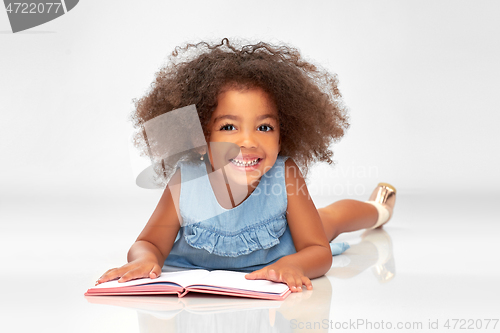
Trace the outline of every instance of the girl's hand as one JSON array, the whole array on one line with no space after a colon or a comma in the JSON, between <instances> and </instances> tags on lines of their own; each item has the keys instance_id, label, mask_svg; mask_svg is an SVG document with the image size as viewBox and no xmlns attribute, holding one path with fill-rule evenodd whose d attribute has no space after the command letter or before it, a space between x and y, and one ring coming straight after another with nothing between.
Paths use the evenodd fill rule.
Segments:
<instances>
[{"instance_id":1,"label":"girl's hand","mask_svg":"<svg viewBox=\"0 0 500 333\"><path fill-rule=\"evenodd\" d=\"M135 279L148 277L154 279L161 275L161 268L157 262L151 261L139 260L135 260L126 264L119 268L114 268L107 271L96 281L96 285L119 278L118 282L124 282Z\"/></svg>"},{"instance_id":2,"label":"girl's hand","mask_svg":"<svg viewBox=\"0 0 500 333\"><path fill-rule=\"evenodd\" d=\"M305 285L308 290L312 290L312 284L309 278L304 275L303 270L296 266L287 264L282 264L279 261L271 265L265 267L261 269L245 275L245 278L250 280L263 279L275 282L281 282L287 284L292 292L302 292L302 286Z\"/></svg>"}]
</instances>

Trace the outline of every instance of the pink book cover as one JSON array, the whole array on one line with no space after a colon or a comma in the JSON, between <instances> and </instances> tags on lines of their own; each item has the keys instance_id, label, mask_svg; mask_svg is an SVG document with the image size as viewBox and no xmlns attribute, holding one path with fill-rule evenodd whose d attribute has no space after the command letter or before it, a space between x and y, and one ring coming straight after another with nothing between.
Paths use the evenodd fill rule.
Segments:
<instances>
[{"instance_id":1,"label":"pink book cover","mask_svg":"<svg viewBox=\"0 0 500 333\"><path fill-rule=\"evenodd\" d=\"M273 300L284 300L291 292L286 284L273 282L265 280L248 280L244 277L246 273L227 271L190 270L186 271L163 273L157 279L144 278L121 283L114 281L105 282L87 290L85 296L114 295L141 295L164 294L176 294L181 298L189 292L194 292L225 295Z\"/></svg>"}]
</instances>

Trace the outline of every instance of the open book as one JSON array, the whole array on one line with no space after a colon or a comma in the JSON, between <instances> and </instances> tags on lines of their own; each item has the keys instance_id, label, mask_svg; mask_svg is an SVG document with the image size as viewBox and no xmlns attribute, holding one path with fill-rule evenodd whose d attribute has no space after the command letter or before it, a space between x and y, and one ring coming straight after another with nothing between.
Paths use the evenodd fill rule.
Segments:
<instances>
[{"instance_id":1,"label":"open book","mask_svg":"<svg viewBox=\"0 0 500 333\"><path fill-rule=\"evenodd\" d=\"M163 272L157 279L144 278L120 283L115 280L103 283L87 290L85 296L110 295L139 295L162 294L177 294L179 298L184 296L189 292L195 292L255 298L274 300L284 300L291 292L286 284L272 282L265 280L248 280L244 277L246 273L227 271L188 270L184 271L165 273Z\"/></svg>"}]
</instances>

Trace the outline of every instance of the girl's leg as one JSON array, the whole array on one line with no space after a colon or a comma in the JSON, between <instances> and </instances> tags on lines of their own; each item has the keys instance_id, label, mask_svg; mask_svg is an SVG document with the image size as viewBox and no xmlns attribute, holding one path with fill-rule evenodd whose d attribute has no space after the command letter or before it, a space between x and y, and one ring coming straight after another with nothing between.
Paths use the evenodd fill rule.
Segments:
<instances>
[{"instance_id":1,"label":"girl's leg","mask_svg":"<svg viewBox=\"0 0 500 333\"><path fill-rule=\"evenodd\" d=\"M327 236L330 241L336 238L339 234L368 228L374 226L378 218L378 211L373 205L360 201L347 199L345 200L341 200L323 208L317 209L320 216Z\"/></svg>"}]
</instances>

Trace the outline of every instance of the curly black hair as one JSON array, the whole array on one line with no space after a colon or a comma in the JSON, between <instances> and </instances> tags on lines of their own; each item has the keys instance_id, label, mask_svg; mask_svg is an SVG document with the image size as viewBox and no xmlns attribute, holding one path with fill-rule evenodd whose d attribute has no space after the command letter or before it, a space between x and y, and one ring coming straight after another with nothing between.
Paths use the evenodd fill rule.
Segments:
<instances>
[{"instance_id":1,"label":"curly black hair","mask_svg":"<svg viewBox=\"0 0 500 333\"><path fill-rule=\"evenodd\" d=\"M251 45L244 45L224 38L221 42L212 44L205 42L177 47L168 59L168 63L157 72L155 80L146 94L138 100L134 100L135 106L131 119L137 132L134 138L134 143L144 156L148 154L143 135L144 123L167 112L186 106L195 104L206 139L210 136L208 126L211 116L217 105L218 94L230 89L260 88L266 92L276 105L280 124L281 148L280 155L289 156L296 162L305 177L311 163L321 161L332 164L333 153L329 146L341 138L349 126L347 111L338 88L337 76L305 60L297 49L285 45L277 46L262 42ZM172 173L162 170L164 175Z\"/></svg>"}]
</instances>

